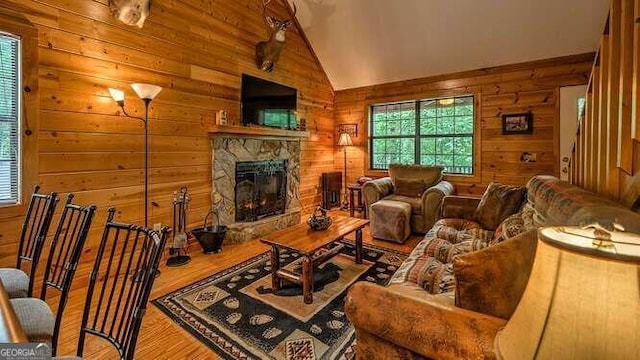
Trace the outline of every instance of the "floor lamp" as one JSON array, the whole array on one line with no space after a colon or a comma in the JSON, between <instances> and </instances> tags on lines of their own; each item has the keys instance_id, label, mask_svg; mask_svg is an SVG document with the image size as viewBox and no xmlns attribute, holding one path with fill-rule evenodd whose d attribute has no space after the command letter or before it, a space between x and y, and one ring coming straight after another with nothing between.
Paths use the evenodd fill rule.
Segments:
<instances>
[{"instance_id":1,"label":"floor lamp","mask_svg":"<svg viewBox=\"0 0 640 360\"><path fill-rule=\"evenodd\" d=\"M144 118L130 115L126 112L124 105L124 91L113 88L109 88L109 91L112 97L121 108L125 116L141 120L144 124L144 227L149 229L148 224L148 115L149 105L153 99L157 96L162 89L163 88L155 85L138 83L131 84L131 86L134 91L145 104L145 114Z\"/></svg>"},{"instance_id":2,"label":"floor lamp","mask_svg":"<svg viewBox=\"0 0 640 360\"><path fill-rule=\"evenodd\" d=\"M353 142L351 137L347 132L341 133L339 138L338 145L343 146L344 158L344 197L343 204L342 208L346 210L350 207L347 198L347 146L353 146Z\"/></svg>"}]
</instances>

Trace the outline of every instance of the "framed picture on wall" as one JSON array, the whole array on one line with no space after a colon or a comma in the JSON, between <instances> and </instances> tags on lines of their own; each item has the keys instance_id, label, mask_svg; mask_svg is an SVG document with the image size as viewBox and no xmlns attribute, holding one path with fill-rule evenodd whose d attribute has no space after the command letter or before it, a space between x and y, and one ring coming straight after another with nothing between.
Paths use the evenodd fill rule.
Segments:
<instances>
[{"instance_id":1,"label":"framed picture on wall","mask_svg":"<svg viewBox=\"0 0 640 360\"><path fill-rule=\"evenodd\" d=\"M352 137L357 137L357 129L358 125L356 124L340 124L338 130L340 134L343 133L347 133Z\"/></svg>"},{"instance_id":2,"label":"framed picture on wall","mask_svg":"<svg viewBox=\"0 0 640 360\"><path fill-rule=\"evenodd\" d=\"M506 114L502 116L502 135L521 134L533 134L533 117L531 113L520 113L518 114Z\"/></svg>"}]
</instances>

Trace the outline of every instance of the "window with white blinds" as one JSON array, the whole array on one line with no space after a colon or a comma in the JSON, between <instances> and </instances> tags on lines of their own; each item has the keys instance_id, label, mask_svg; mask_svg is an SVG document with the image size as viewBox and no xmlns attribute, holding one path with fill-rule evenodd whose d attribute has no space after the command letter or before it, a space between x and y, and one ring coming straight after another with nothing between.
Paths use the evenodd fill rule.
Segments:
<instances>
[{"instance_id":1,"label":"window with white blinds","mask_svg":"<svg viewBox=\"0 0 640 360\"><path fill-rule=\"evenodd\" d=\"M20 56L20 38L0 32L0 205L18 204L20 200L20 120Z\"/></svg>"}]
</instances>

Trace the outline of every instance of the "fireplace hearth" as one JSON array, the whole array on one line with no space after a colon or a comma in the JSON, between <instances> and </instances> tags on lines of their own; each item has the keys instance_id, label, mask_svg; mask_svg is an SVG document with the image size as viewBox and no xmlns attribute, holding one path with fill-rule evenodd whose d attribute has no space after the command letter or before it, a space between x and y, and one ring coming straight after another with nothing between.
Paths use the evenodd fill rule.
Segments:
<instances>
[{"instance_id":1,"label":"fireplace hearth","mask_svg":"<svg viewBox=\"0 0 640 360\"><path fill-rule=\"evenodd\" d=\"M287 179L287 160L273 160L271 161L253 161L237 162L236 167L235 206L236 204L235 218L236 222L251 222L275 215L283 214L286 209L286 199L287 191L286 187Z\"/></svg>"}]
</instances>

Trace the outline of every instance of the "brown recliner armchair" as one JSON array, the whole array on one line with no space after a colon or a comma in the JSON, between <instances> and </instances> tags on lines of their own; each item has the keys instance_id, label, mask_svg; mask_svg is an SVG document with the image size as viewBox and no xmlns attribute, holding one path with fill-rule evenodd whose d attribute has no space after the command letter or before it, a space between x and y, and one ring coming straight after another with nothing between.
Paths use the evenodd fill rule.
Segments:
<instances>
[{"instance_id":1,"label":"brown recliner armchair","mask_svg":"<svg viewBox=\"0 0 640 360\"><path fill-rule=\"evenodd\" d=\"M424 234L433 226L436 216L439 212L442 198L454 192L454 186L449 182L442 180L442 167L433 166L389 164L389 176L366 182L363 187L363 193L367 214L371 214L371 204L383 199L404 202L411 205L411 230L416 233ZM414 191L416 189L421 191Z\"/></svg>"}]
</instances>

